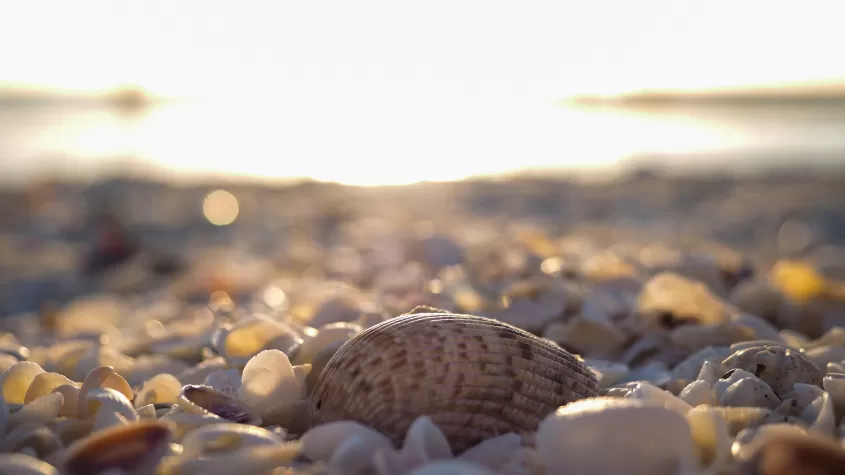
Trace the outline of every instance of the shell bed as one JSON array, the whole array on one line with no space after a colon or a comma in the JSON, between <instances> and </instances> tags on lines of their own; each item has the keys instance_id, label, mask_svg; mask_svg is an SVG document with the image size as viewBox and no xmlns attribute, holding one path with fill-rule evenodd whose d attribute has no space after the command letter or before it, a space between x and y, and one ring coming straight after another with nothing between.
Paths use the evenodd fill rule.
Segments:
<instances>
[{"instance_id":1,"label":"shell bed","mask_svg":"<svg viewBox=\"0 0 845 475\"><path fill-rule=\"evenodd\" d=\"M391 234L369 223L350 233L346 247L318 249L301 240L288 263L297 272L264 274L260 264L229 266L225 276L187 272L166 288L133 290L132 272L116 268L96 291L38 311L0 319L0 474L214 475L230 474L305 475L599 475L845 474L845 286L804 261L782 260L755 273L744 256L720 246L692 247L670 242L617 242L607 248L580 236L553 236L533 228L495 232L496 239L443 232Z\"/></svg>"}]
</instances>

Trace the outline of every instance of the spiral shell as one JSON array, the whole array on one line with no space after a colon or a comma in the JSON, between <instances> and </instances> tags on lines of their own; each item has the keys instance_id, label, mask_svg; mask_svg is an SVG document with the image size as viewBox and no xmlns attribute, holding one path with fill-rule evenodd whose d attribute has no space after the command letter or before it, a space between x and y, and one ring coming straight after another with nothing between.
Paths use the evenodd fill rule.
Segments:
<instances>
[{"instance_id":1,"label":"spiral shell","mask_svg":"<svg viewBox=\"0 0 845 475\"><path fill-rule=\"evenodd\" d=\"M312 415L316 424L345 420L354 420L369 426L388 436L395 444L399 444L411 424L418 416L427 415L441 428L455 451L460 452L486 439L509 432L527 433L536 430L541 420L559 407L575 400L598 395L599 386L594 375L584 364L562 348L515 327L489 318L443 313L411 313L377 324L351 339L338 350L325 367L312 394Z\"/></svg>"}]
</instances>

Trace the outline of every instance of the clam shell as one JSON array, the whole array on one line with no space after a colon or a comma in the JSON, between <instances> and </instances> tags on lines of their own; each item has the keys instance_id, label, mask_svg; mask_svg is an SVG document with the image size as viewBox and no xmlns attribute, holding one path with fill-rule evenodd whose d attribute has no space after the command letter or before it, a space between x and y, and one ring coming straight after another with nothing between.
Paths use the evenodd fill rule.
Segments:
<instances>
[{"instance_id":1,"label":"clam shell","mask_svg":"<svg viewBox=\"0 0 845 475\"><path fill-rule=\"evenodd\" d=\"M535 430L543 418L569 402L598 395L599 386L595 377L586 365L561 348L513 326L488 318L442 313L419 313L401 316L373 326L353 338L338 350L323 370L312 395L312 415L316 424L345 420L356 420L385 434L396 444L400 443L411 424L418 416L427 415L441 428L455 451L460 452L487 438L512 431L522 433Z\"/></svg>"}]
</instances>

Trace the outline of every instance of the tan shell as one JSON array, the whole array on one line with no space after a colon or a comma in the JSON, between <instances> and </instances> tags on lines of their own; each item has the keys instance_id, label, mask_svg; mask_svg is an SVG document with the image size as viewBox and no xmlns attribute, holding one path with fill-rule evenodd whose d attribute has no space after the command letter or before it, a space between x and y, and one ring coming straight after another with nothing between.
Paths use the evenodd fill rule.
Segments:
<instances>
[{"instance_id":1,"label":"tan shell","mask_svg":"<svg viewBox=\"0 0 845 475\"><path fill-rule=\"evenodd\" d=\"M158 463L165 454L173 434L168 424L158 421L148 421L113 427L96 433L90 437L80 440L70 447L62 472L69 475L80 474L96 474L111 469L121 469L136 474L145 475L154 473Z\"/></svg>"},{"instance_id":2,"label":"tan shell","mask_svg":"<svg viewBox=\"0 0 845 475\"><path fill-rule=\"evenodd\" d=\"M530 432L536 430L541 420L559 407L575 400L599 395L599 386L594 375L583 363L561 348L513 326L488 318L442 313L412 313L372 326L347 342L326 365L312 393L312 412L315 424L354 419L388 436L398 446L410 425L418 416L427 415L440 427L456 452L460 452L486 439L509 432Z\"/></svg>"},{"instance_id":3,"label":"tan shell","mask_svg":"<svg viewBox=\"0 0 845 475\"><path fill-rule=\"evenodd\" d=\"M845 453L839 445L829 439L816 435L802 435L785 433L772 436L766 440L756 452L751 460L741 467L742 473L751 473L761 475L782 475L805 474L833 475L845 473Z\"/></svg>"}]
</instances>

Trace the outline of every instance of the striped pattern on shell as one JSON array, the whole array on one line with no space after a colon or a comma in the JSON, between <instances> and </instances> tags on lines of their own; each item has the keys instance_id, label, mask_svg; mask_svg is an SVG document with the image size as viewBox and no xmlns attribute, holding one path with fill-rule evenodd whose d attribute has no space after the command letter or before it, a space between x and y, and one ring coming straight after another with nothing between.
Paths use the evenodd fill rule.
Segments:
<instances>
[{"instance_id":1,"label":"striped pattern on shell","mask_svg":"<svg viewBox=\"0 0 845 475\"><path fill-rule=\"evenodd\" d=\"M545 416L569 402L598 395L599 387L595 377L585 365L565 350L516 327L492 319L444 312L402 315L371 327L344 344L326 365L312 393L312 414L315 425L341 420L355 420L376 429L400 445L412 421L420 415L428 415L443 431L455 451L460 452L488 438L510 432L525 433L534 431Z\"/></svg>"}]
</instances>

